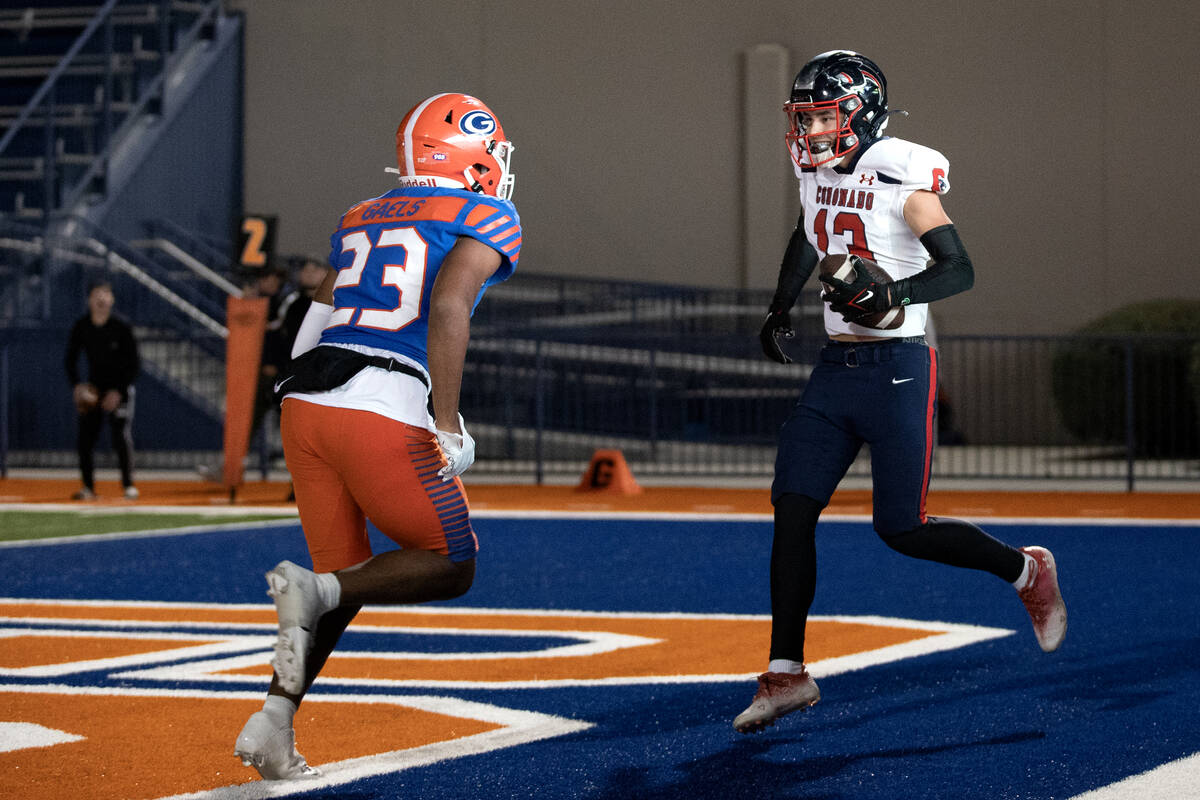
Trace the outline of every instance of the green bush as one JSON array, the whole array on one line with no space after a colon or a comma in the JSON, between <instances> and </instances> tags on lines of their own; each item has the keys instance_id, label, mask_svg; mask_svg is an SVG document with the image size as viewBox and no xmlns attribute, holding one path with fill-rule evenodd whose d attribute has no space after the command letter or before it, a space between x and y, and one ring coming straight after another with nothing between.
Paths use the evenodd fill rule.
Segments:
<instances>
[{"instance_id":1,"label":"green bush","mask_svg":"<svg viewBox=\"0 0 1200 800\"><path fill-rule=\"evenodd\" d=\"M1053 393L1063 425L1082 442L1122 446L1126 443L1127 360L1132 357L1133 428L1137 456L1191 456L1200 451L1200 301L1164 300L1126 305L1087 324L1077 332L1079 337L1056 348L1053 360Z\"/></svg>"}]
</instances>

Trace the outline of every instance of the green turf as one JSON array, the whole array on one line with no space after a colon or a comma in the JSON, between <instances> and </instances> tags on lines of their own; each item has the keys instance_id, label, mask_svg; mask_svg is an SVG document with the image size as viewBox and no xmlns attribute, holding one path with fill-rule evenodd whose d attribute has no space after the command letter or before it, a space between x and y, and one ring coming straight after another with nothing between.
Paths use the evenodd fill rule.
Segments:
<instances>
[{"instance_id":1,"label":"green turf","mask_svg":"<svg viewBox=\"0 0 1200 800\"><path fill-rule=\"evenodd\" d=\"M23 540L105 533L164 529L203 525L218 525L279 519L290 514L252 514L233 516L218 516L184 513L95 513L68 511L0 511L0 541Z\"/></svg>"}]
</instances>

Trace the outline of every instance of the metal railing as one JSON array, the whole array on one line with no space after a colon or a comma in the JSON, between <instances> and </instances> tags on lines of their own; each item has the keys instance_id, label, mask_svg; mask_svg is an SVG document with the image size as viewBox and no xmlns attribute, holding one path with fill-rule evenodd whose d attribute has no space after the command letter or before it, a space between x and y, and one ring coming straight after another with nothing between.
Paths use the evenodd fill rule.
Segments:
<instances>
[{"instance_id":1,"label":"metal railing","mask_svg":"<svg viewBox=\"0 0 1200 800\"><path fill-rule=\"evenodd\" d=\"M531 276L490 291L474 322L460 405L480 448L473 474L534 481L580 476L595 449L619 448L638 476L717 480L723 477L770 478L778 429L798 398L824 339L819 298L807 292L793 313L798 335L785 345L797 363L782 366L762 358L757 335L769 293L624 284ZM939 441L932 468L936 477L978 480L1117 482L1131 490L1148 482L1200 481L1200 403L1200 336L1131 334L1116 336L944 336L937 344L940 368ZM178 387L203 387L208 399L180 397L182 415L218 405L223 393L219 335L192 322L177 330L143 323L171 305L122 270L125 259L152 277L156 266L112 241L104 247L70 251L115 270L130 288L121 290L123 308L142 328L146 351L172 371L156 377ZM194 452L146 454L154 445L154 431L134 431L146 465L176 466L201 460ZM72 464L72 454L26 446L7 454L8 465ZM862 478L870 476L869 449L865 447L848 474ZM204 356L188 357L202 338L214 345ZM63 397L57 374L46 397ZM20 344L12 344L10 361L22 364Z\"/></svg>"},{"instance_id":2,"label":"metal railing","mask_svg":"<svg viewBox=\"0 0 1200 800\"><path fill-rule=\"evenodd\" d=\"M669 349L637 349L534 339L491 339L473 342L461 402L479 446L479 473L529 474L539 481L553 475L580 475L594 449L620 448L636 474L651 476L713 476L768 477L773 471L775 434L802 390L810 368L804 363L781 366L764 360L756 344L728 341L714 345L727 354L701 354ZM1196 337L1134 335L1122 337L1056 336L990 337L947 337L940 342L939 446L935 449L934 475L944 478L981 479L1117 481L1132 491L1138 482L1200 480L1200 444L1191 360L1200 350ZM848 474L859 477L870 476L869 448L865 447ZM823 340L810 338L791 344L793 351L815 352ZM1078 362L1100 353L1084 370Z\"/></svg>"}]
</instances>

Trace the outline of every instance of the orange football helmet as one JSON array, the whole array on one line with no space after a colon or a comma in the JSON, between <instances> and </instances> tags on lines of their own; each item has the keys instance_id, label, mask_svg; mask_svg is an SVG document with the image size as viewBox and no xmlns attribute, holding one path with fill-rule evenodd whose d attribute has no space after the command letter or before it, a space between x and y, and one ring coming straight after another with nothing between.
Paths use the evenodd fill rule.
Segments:
<instances>
[{"instance_id":1,"label":"orange football helmet","mask_svg":"<svg viewBox=\"0 0 1200 800\"><path fill-rule=\"evenodd\" d=\"M505 199L511 197L515 177L508 166L514 146L504 138L504 133L494 113L478 99L462 93L444 93L429 97L411 109L400 122L396 136L398 168L387 168L388 172L397 173L402 186L439 186L461 188Z\"/></svg>"}]
</instances>

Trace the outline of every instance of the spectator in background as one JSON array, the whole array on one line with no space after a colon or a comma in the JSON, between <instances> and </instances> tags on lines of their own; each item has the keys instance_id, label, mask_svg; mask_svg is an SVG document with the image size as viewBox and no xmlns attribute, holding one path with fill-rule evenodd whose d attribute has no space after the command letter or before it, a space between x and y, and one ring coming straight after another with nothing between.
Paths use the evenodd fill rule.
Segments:
<instances>
[{"instance_id":1,"label":"spectator in background","mask_svg":"<svg viewBox=\"0 0 1200 800\"><path fill-rule=\"evenodd\" d=\"M291 361L291 353L305 315L312 303L316 291L330 269L325 260L316 257L294 256L288 260L296 287L282 299L278 313L279 321L279 339L283 355L282 363L286 366Z\"/></svg>"},{"instance_id":2,"label":"spectator in background","mask_svg":"<svg viewBox=\"0 0 1200 800\"><path fill-rule=\"evenodd\" d=\"M288 261L296 287L282 299L277 316L280 323L272 341L278 370L282 372L291 362L293 348L304 319L322 282L331 269L324 260L316 257L292 256ZM295 501L294 488L289 486L288 502Z\"/></svg>"},{"instance_id":3,"label":"spectator in background","mask_svg":"<svg viewBox=\"0 0 1200 800\"><path fill-rule=\"evenodd\" d=\"M255 441L268 412L278 407L273 396L274 382L282 369L288 364L289 355L283 345L281 333L282 320L281 316L285 295L287 272L282 266L273 265L250 283L246 290L246 297L264 297L268 298L267 327L264 338L251 425L250 442ZM261 450L266 455L266 444Z\"/></svg>"},{"instance_id":4,"label":"spectator in background","mask_svg":"<svg viewBox=\"0 0 1200 800\"><path fill-rule=\"evenodd\" d=\"M94 479L94 449L104 416L108 416L113 449L116 453L125 497L130 500L137 499L138 491L133 482L131 425L134 407L134 381L140 369L137 348L132 328L128 322L113 313L115 299L111 284L104 279L89 286L86 312L71 328L65 355L65 366L68 378L73 386L74 401L78 412L77 448L83 487L72 496L76 500L91 500L96 497ZM86 381L81 378L78 355L85 353L88 366Z\"/></svg>"}]
</instances>

